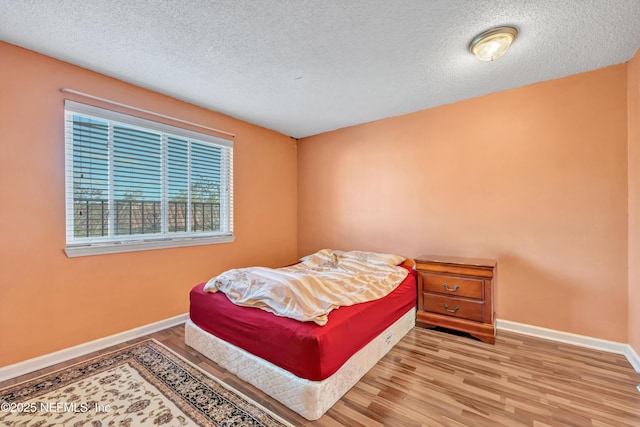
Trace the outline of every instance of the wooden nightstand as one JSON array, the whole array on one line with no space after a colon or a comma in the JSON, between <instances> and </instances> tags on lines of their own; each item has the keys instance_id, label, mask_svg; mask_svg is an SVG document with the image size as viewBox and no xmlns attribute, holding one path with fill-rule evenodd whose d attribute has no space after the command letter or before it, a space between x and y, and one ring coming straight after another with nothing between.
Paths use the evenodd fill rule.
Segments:
<instances>
[{"instance_id":1,"label":"wooden nightstand","mask_svg":"<svg viewBox=\"0 0 640 427\"><path fill-rule=\"evenodd\" d=\"M465 332L487 343L495 344L495 311L494 306L496 267L496 260L471 258L449 257L426 255L415 259L418 276L418 298L417 325L429 328L438 326Z\"/></svg>"}]
</instances>

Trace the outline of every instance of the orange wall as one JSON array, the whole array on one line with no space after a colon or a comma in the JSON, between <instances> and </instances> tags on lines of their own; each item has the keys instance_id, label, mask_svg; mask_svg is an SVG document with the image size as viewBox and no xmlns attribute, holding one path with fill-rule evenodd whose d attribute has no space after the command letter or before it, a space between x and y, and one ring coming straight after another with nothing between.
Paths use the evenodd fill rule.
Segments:
<instances>
[{"instance_id":1,"label":"orange wall","mask_svg":"<svg viewBox=\"0 0 640 427\"><path fill-rule=\"evenodd\" d=\"M296 198L296 146L289 137L219 114L29 51L0 42L0 270L0 367L188 312L188 292L191 287L228 268L252 264L279 265L294 262L297 253ZM235 243L74 258L64 255L65 227L63 100L62 86L235 133L234 157L235 175Z\"/></svg>"},{"instance_id":2,"label":"orange wall","mask_svg":"<svg viewBox=\"0 0 640 427\"><path fill-rule=\"evenodd\" d=\"M628 324L629 332L628 342L633 347L637 354L640 354L640 231L640 49L628 64L628 154L629 176L629 248L628 252L629 272L629 320Z\"/></svg>"},{"instance_id":3,"label":"orange wall","mask_svg":"<svg viewBox=\"0 0 640 427\"><path fill-rule=\"evenodd\" d=\"M628 312L627 283L627 84L626 63L611 67L327 133L301 140L298 149L298 254L305 254L322 247L389 251L411 256L434 254L497 258L498 270L497 318L627 343Z\"/></svg>"}]
</instances>

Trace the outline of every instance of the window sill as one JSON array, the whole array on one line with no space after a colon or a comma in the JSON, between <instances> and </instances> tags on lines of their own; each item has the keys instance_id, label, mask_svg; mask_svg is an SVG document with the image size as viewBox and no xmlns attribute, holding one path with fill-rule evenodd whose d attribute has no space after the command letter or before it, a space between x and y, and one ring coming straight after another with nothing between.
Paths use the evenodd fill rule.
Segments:
<instances>
[{"instance_id":1,"label":"window sill","mask_svg":"<svg viewBox=\"0 0 640 427\"><path fill-rule=\"evenodd\" d=\"M94 244L80 245L73 245L67 246L64 250L68 257L76 257L142 251L160 249L214 244L227 243L233 242L235 238L233 234L230 235L199 237L176 239L151 240L129 241Z\"/></svg>"}]
</instances>

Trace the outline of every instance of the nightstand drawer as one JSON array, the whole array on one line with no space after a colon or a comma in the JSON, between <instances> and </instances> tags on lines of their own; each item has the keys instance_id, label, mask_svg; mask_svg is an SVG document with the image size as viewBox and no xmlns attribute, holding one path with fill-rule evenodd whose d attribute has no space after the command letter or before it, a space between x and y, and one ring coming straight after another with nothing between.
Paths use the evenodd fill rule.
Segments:
<instances>
[{"instance_id":1,"label":"nightstand drawer","mask_svg":"<svg viewBox=\"0 0 640 427\"><path fill-rule=\"evenodd\" d=\"M481 301L477 301L465 299L453 298L426 292L422 294L424 311L426 311L480 322L484 322L484 303Z\"/></svg>"},{"instance_id":2,"label":"nightstand drawer","mask_svg":"<svg viewBox=\"0 0 640 427\"><path fill-rule=\"evenodd\" d=\"M423 291L428 291L458 297L464 297L478 299L483 299L483 279L465 278L454 276L449 276L420 272L420 274L423 284Z\"/></svg>"}]
</instances>

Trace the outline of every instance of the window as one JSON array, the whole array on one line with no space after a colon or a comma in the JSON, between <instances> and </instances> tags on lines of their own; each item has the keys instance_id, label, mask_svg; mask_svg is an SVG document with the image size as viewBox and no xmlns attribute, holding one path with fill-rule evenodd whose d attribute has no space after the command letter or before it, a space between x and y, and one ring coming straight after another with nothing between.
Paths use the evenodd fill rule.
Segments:
<instances>
[{"instance_id":1,"label":"window","mask_svg":"<svg viewBox=\"0 0 640 427\"><path fill-rule=\"evenodd\" d=\"M65 106L66 176L66 214L67 246L65 250L68 256L77 256L233 241L232 170L233 142L224 139L67 100Z\"/></svg>"}]
</instances>

